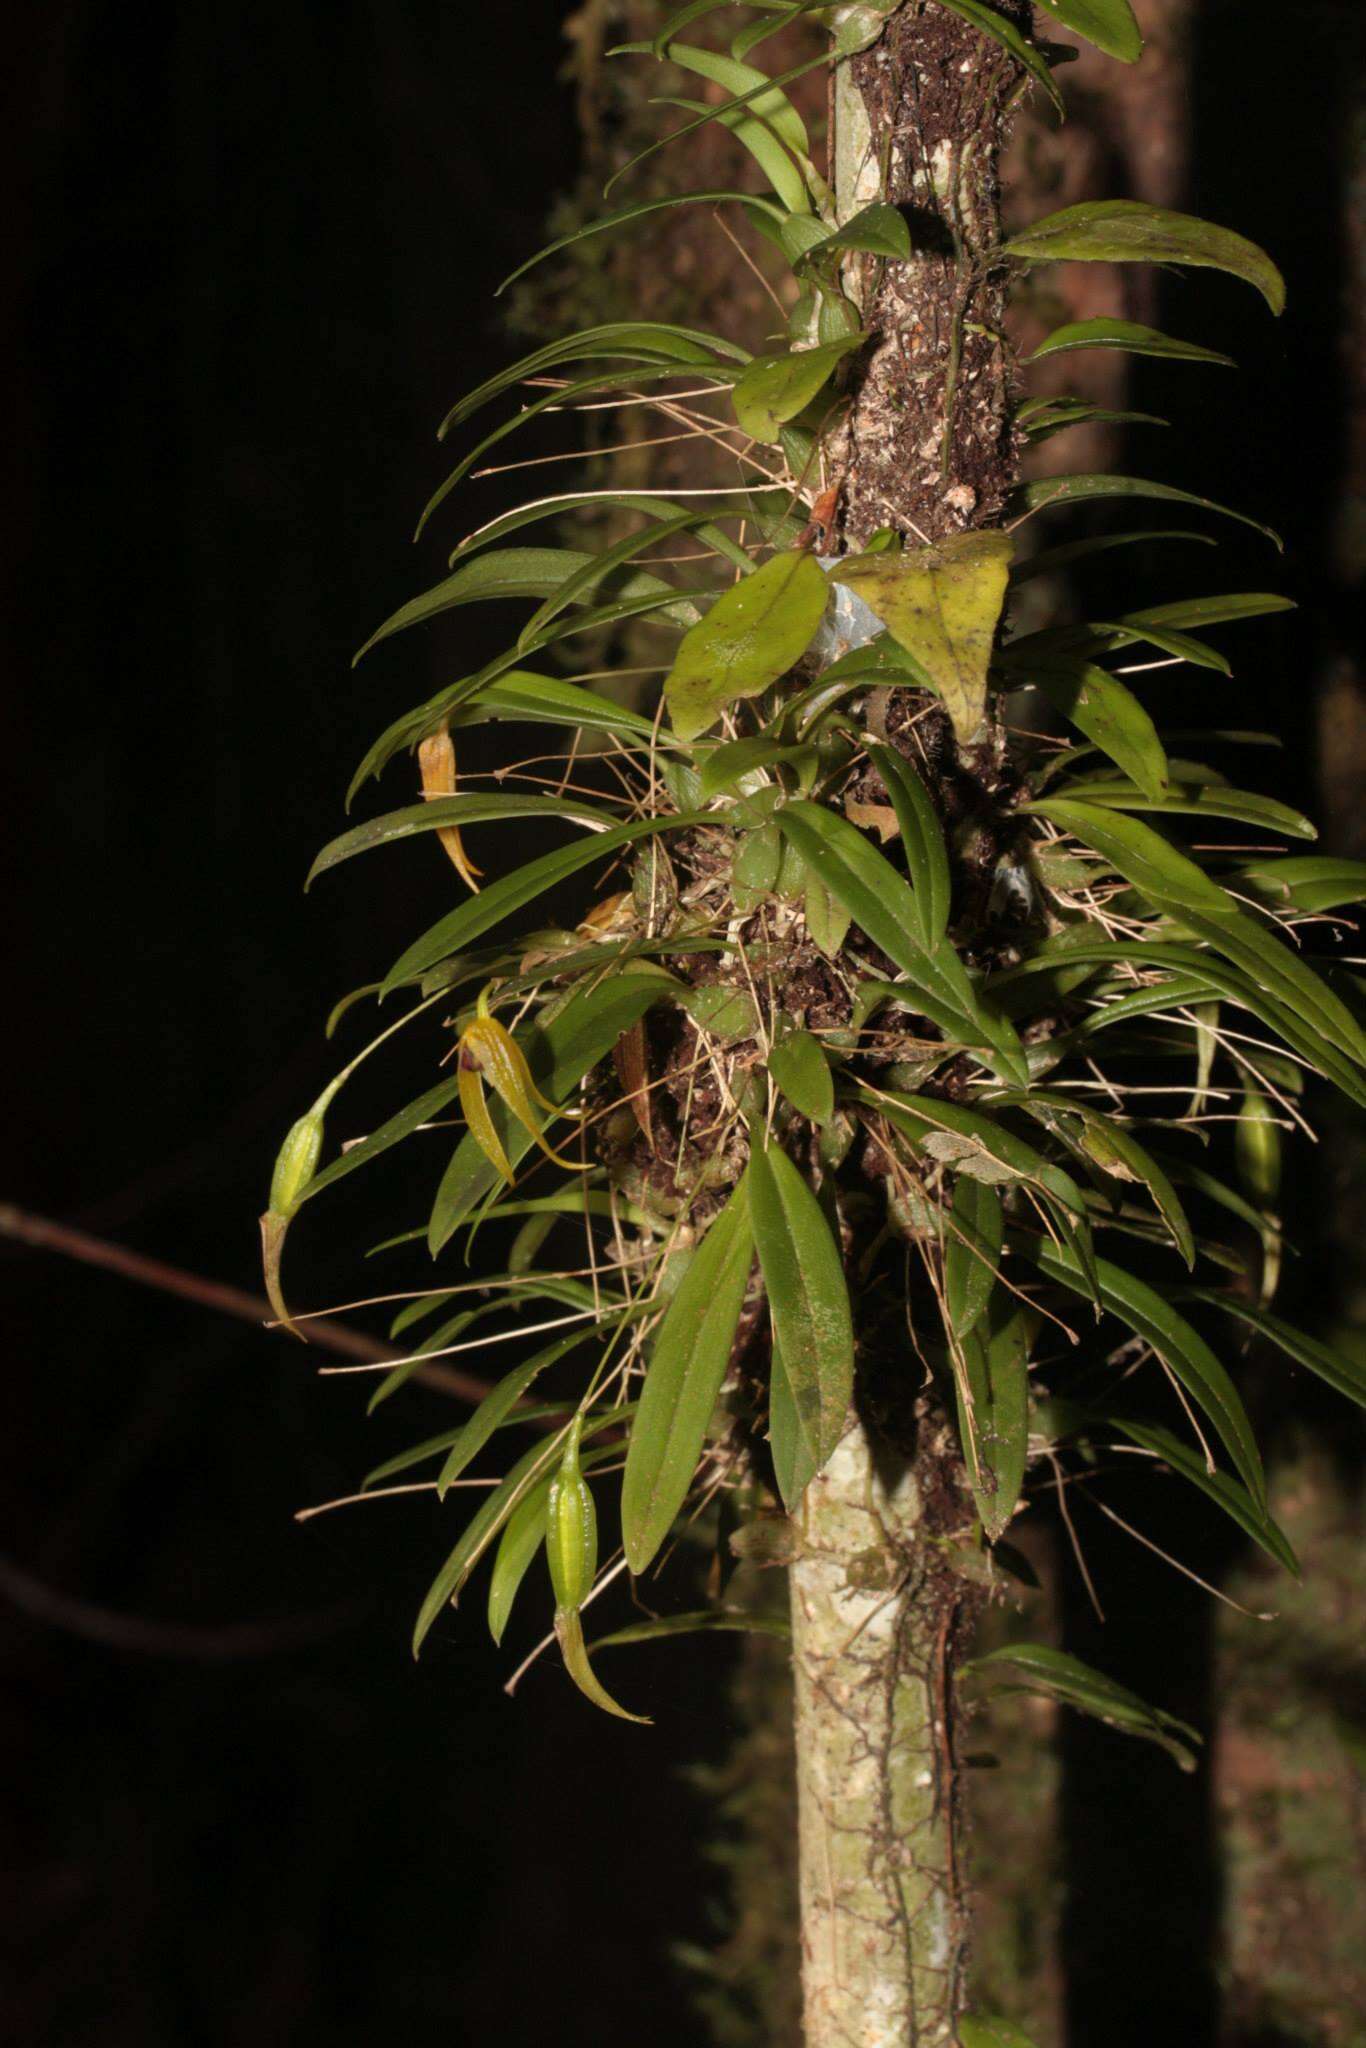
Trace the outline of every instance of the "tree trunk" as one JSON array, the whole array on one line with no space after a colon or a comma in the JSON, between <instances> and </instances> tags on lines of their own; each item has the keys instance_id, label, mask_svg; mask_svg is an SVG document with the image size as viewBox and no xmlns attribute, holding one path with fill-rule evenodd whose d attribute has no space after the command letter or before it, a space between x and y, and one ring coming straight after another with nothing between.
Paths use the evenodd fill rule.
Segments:
<instances>
[{"instance_id":1,"label":"tree trunk","mask_svg":"<svg viewBox=\"0 0 1366 2048\"><path fill-rule=\"evenodd\" d=\"M832 1461L809 1488L802 1521L803 1552L791 1570L806 2048L929 2048L952 2043L963 1999L967 1934L950 1687L956 1638L970 1617L974 1588L954 1570L949 1532L972 1525L955 1433L919 1388L923 1373L903 1336L893 1357L863 1331L856 1415ZM841 486L838 532L848 550L889 525L916 545L997 520L1017 474L1009 356L1000 338L1005 283L981 275L980 258L999 241L998 155L1020 72L1003 49L930 0L904 0L874 45L837 66L833 93L835 190L842 220L874 200L890 200L906 214L916 255L905 265L854 257L845 284L872 336L859 366L850 415L828 444L826 483ZM1000 8L1027 27L1027 8ZM959 759L959 782L979 764Z\"/></svg>"},{"instance_id":2,"label":"tree trunk","mask_svg":"<svg viewBox=\"0 0 1366 2048\"><path fill-rule=\"evenodd\" d=\"M881 1471L868 1427L855 1419L831 1461L807 1491L803 1555L791 1571L806 2048L925 2048L952 2042L961 1999L966 1926L958 1865L958 1804L947 1693L951 1638L960 1601L953 1577L925 1541L924 1497L914 1463L897 1459Z\"/></svg>"}]
</instances>

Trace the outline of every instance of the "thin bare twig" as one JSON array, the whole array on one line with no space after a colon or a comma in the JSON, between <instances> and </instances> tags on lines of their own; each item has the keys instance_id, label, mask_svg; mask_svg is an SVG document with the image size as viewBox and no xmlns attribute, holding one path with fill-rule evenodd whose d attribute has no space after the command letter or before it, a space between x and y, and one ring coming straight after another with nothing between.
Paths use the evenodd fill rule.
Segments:
<instances>
[{"instance_id":1,"label":"thin bare twig","mask_svg":"<svg viewBox=\"0 0 1366 2048\"><path fill-rule=\"evenodd\" d=\"M265 1298L198 1275L11 1204L0 1204L0 1235L40 1250L52 1251L202 1307L263 1327L273 1322L273 1311ZM320 1321L310 1330L311 1341L338 1354L372 1365L394 1364L406 1356L404 1352L342 1324ZM465 1401L478 1404L491 1389L489 1382L462 1370L435 1364L418 1368L422 1382Z\"/></svg>"}]
</instances>

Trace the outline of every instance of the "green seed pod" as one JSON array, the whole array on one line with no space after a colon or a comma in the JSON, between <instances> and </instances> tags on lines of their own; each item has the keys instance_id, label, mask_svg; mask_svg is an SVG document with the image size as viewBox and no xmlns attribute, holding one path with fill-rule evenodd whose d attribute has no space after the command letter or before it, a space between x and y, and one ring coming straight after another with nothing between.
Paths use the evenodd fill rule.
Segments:
<instances>
[{"instance_id":1,"label":"green seed pod","mask_svg":"<svg viewBox=\"0 0 1366 2048\"><path fill-rule=\"evenodd\" d=\"M593 1497L580 1469L579 1452L582 1418L577 1416L572 1424L559 1470L551 1484L547 1506L546 1541L549 1568L558 1610L575 1613L592 1586L597 1564L597 1528Z\"/></svg>"},{"instance_id":2,"label":"green seed pod","mask_svg":"<svg viewBox=\"0 0 1366 2048\"><path fill-rule=\"evenodd\" d=\"M272 1174L269 1208L276 1215L287 1216L293 1211L316 1172L323 1142L323 1117L321 1109L316 1105L291 1127L279 1151Z\"/></svg>"}]
</instances>

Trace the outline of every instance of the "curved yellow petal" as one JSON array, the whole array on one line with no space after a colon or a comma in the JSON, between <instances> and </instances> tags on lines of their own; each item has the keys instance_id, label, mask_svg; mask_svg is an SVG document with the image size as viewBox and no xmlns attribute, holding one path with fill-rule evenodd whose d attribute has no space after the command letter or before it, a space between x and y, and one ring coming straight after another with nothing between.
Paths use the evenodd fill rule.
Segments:
<instances>
[{"instance_id":1,"label":"curved yellow petal","mask_svg":"<svg viewBox=\"0 0 1366 2048\"><path fill-rule=\"evenodd\" d=\"M467 1060L483 1075L542 1152L553 1161L570 1171L588 1171L589 1163L570 1161L545 1141L534 1105L539 1105L553 1115L572 1115L578 1112L563 1109L543 1096L532 1080L524 1054L503 1025L490 1015L477 1015L460 1039L462 1074Z\"/></svg>"},{"instance_id":2,"label":"curved yellow petal","mask_svg":"<svg viewBox=\"0 0 1366 2048\"><path fill-rule=\"evenodd\" d=\"M458 1060L458 1095L470 1134L484 1154L509 1186L514 1183L513 1172L487 1108L480 1072L475 1065L466 1066L462 1039Z\"/></svg>"},{"instance_id":3,"label":"curved yellow petal","mask_svg":"<svg viewBox=\"0 0 1366 2048\"><path fill-rule=\"evenodd\" d=\"M456 756L449 733L443 731L420 742L418 750L419 765L424 796L429 799L457 794ZM479 891L477 876L482 872L468 859L458 827L438 828L436 836L462 879L475 894Z\"/></svg>"}]
</instances>

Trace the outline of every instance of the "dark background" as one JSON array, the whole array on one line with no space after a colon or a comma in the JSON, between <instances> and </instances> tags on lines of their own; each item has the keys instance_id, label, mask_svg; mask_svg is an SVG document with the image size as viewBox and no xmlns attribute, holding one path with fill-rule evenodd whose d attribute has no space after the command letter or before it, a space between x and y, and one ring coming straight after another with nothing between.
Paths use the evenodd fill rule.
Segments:
<instances>
[{"instance_id":1,"label":"dark background","mask_svg":"<svg viewBox=\"0 0 1366 2048\"><path fill-rule=\"evenodd\" d=\"M460 520L414 555L405 536L442 469L434 423L509 345L489 296L573 176L577 140L554 0L460 9L418 0L201 9L46 0L12 40L5 386L10 396L11 540L0 559L10 794L7 1166L0 1195L210 1276L256 1287L255 1227L279 1134L340 1063L321 1032L332 999L380 972L447 899L438 864L392 854L298 893L363 747L390 717L501 646L506 621L467 610L441 633L403 637L351 672L349 654L380 618L437 574ZM369 1465L419 1432L393 1408L367 1426L357 1382L324 1380L289 1342L32 1250L1 1253L10 1337L4 1499L12 1579L1 1625L6 2036L28 2048L346 2043L440 2027L451 2044L553 2033L565 2046L702 2040L667 1948L702 1936L715 1881L698 1847L706 1819L680 1768L725 1746L724 1651L639 1657L630 1697L659 1721L649 1736L594 1717L547 1662L510 1703L477 1611L446 1620L418 1668L406 1648L414 1609L452 1535L426 1503L384 1502L297 1528L293 1509L349 1490ZM1337 142L1347 64L1322 52L1287 63L1275 9L1206 5L1196 53L1194 206L1267 242L1289 274L1291 312L1275 327L1244 290L1196 278L1167 322L1241 358L1242 377L1214 388L1145 375L1136 402L1183 421L1180 448L1148 455L1160 474L1274 520L1289 537L1285 564L1226 528L1215 588L1287 587L1308 611L1241 644L1234 723L1286 730L1276 793L1313 803L1315 679L1341 644L1348 594L1327 564L1342 445ZM1216 1876L1204 1795L1104 1732L1077 1736L1069 1761L1075 1997L1098 2013L1123 1968L1135 2009L1075 2045L1146 2039L1155 2023L1214 2040ZM1128 1548L1108 1559L1107 1666L1181 1712L1210 1716L1204 1613ZM360 1248L422 1217L428 1181L412 1160L355 1180L290 1243L292 1292L309 1303L365 1291ZM406 1099L402 1054L348 1096L348 1130ZM1167 1857L1187 1873L1191 1913L1142 1913ZM1162 1848L1119 1873L1104 1846L1159 1817Z\"/></svg>"}]
</instances>

